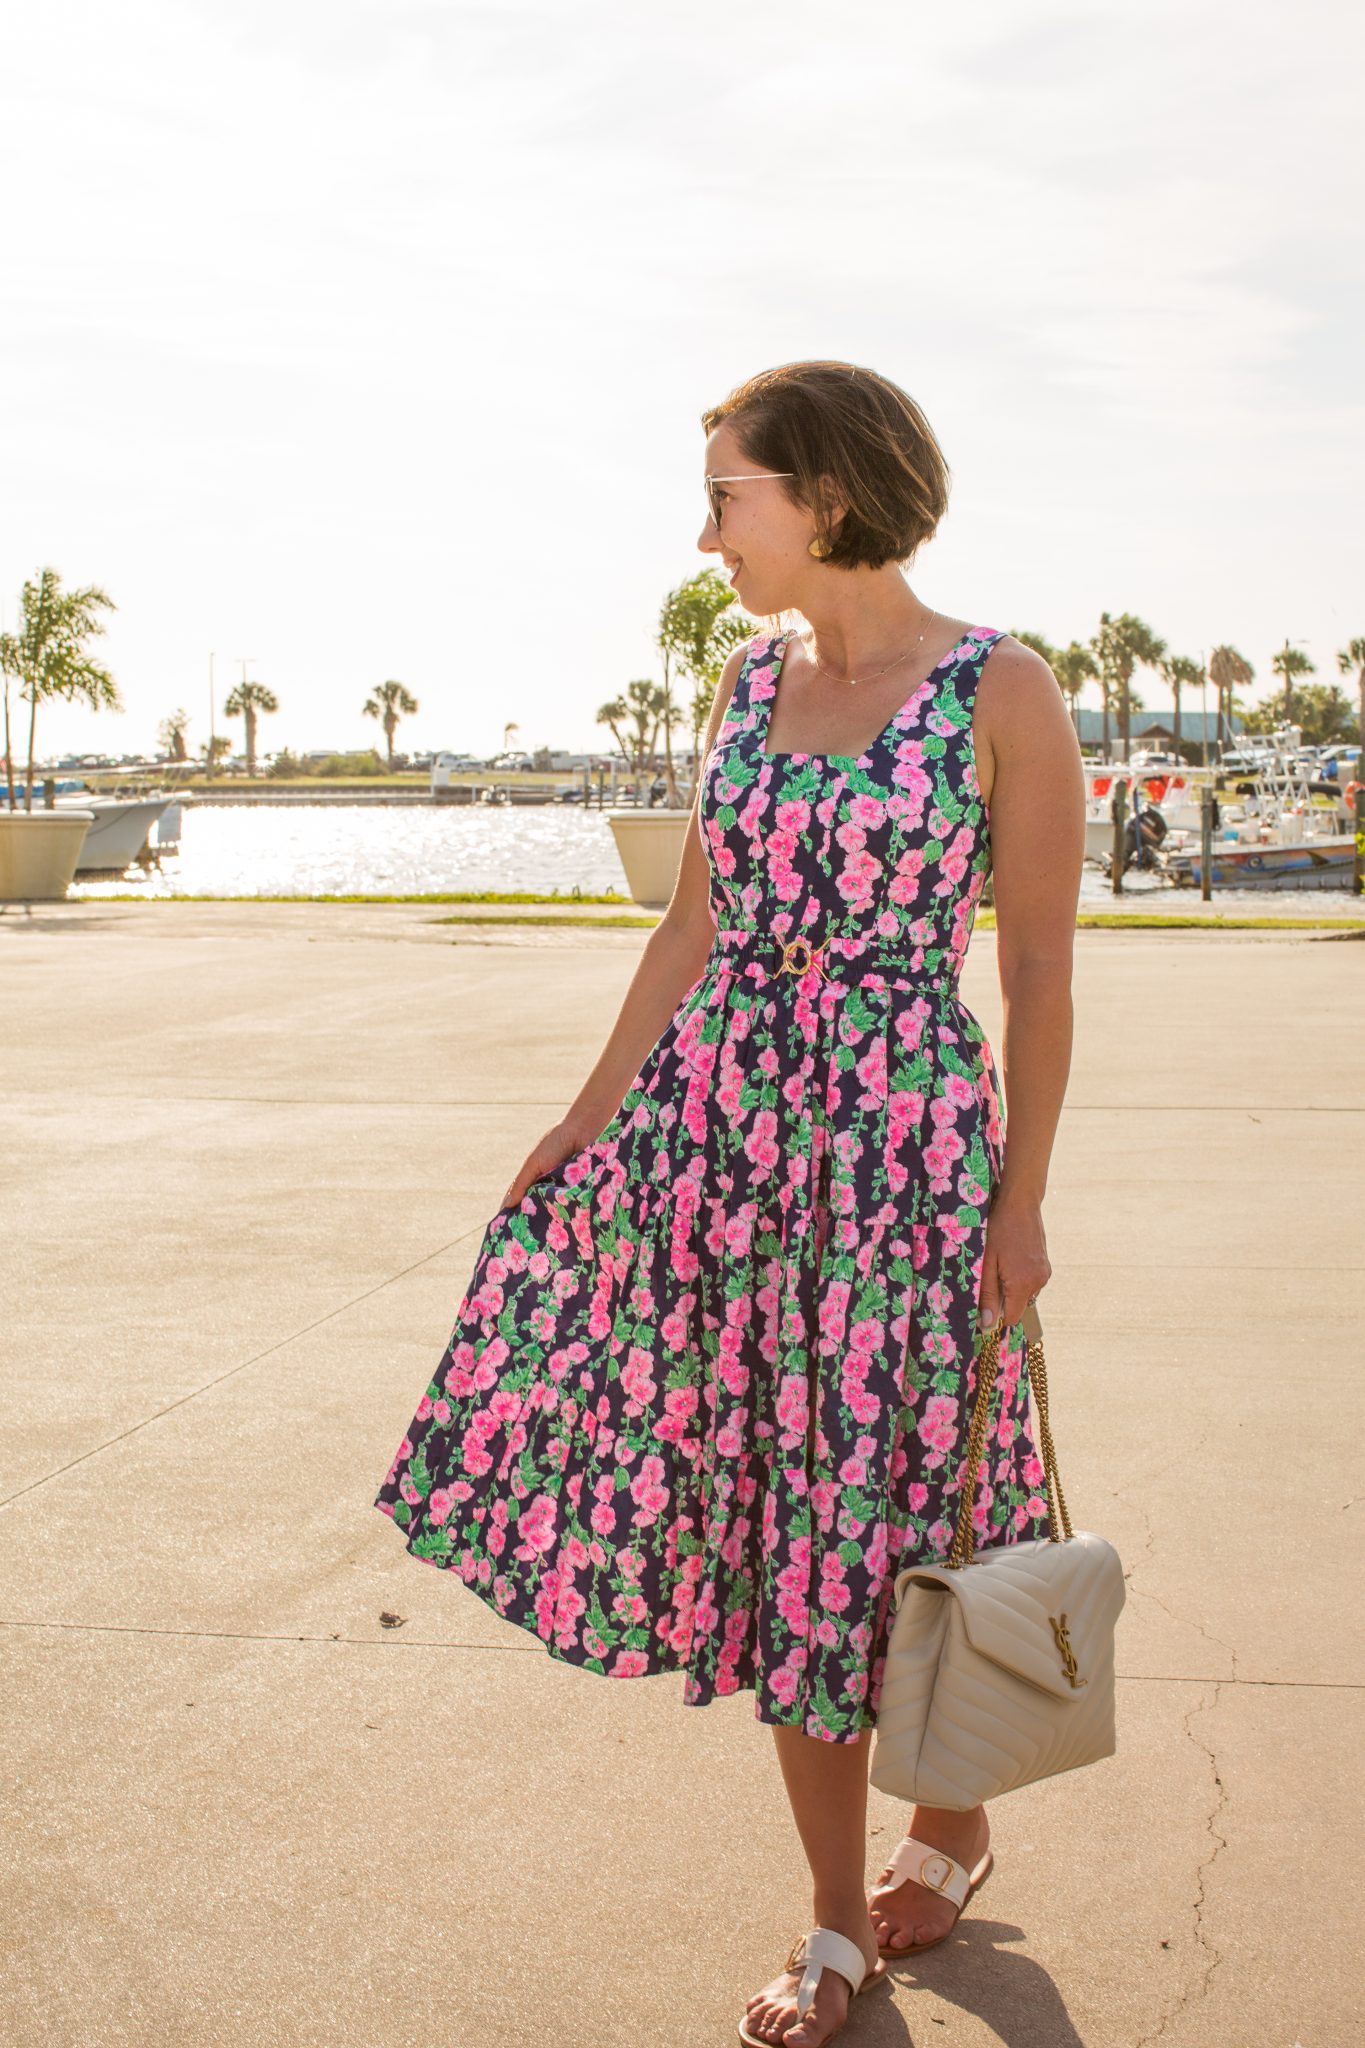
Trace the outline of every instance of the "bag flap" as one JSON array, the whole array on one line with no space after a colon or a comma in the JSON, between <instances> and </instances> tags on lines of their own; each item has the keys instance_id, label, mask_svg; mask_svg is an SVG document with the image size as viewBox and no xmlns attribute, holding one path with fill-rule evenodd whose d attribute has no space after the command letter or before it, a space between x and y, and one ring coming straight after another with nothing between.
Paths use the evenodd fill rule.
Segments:
<instances>
[{"instance_id":1,"label":"bag flap","mask_svg":"<svg viewBox=\"0 0 1365 2048\"><path fill-rule=\"evenodd\" d=\"M1121 1564L1115 1548L1094 1532L1074 1531L1069 1539L1038 1538L987 1546L964 1568L954 1569L943 1564L907 1566L897 1574L894 1587L897 1607L910 1584L935 1585L953 1594L971 1648L1057 1699L1084 1698L1085 1682L1111 1651L1114 1625L1127 1594Z\"/></svg>"}]
</instances>

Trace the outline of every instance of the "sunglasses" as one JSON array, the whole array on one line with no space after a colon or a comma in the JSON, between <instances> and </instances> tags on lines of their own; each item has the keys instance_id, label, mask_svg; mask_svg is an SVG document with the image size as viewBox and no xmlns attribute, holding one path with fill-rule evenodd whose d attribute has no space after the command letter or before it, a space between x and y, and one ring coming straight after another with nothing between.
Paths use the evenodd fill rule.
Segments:
<instances>
[{"instance_id":1,"label":"sunglasses","mask_svg":"<svg viewBox=\"0 0 1365 2048\"><path fill-rule=\"evenodd\" d=\"M769 477L789 477L797 474L792 472L756 472L723 477L708 476L704 479L710 516L719 534L721 523L721 509L720 498L715 489L716 484L745 480L756 480Z\"/></svg>"}]
</instances>

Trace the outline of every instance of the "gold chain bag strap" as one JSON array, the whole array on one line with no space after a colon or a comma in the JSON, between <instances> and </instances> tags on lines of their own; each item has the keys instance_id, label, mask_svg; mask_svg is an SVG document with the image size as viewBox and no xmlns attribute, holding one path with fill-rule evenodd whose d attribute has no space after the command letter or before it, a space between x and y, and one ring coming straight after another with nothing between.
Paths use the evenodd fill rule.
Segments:
<instances>
[{"instance_id":1,"label":"gold chain bag strap","mask_svg":"<svg viewBox=\"0 0 1365 2048\"><path fill-rule=\"evenodd\" d=\"M1073 1531L1062 1493L1050 1427L1041 1327L1032 1309L1024 1319L1028 1379L1035 1393L1051 1527L1047 1537L995 1542L974 1551L973 1515L977 1477L1005 1328L1001 1323L985 1337L977 1358L977 1387L953 1542L943 1563L906 1565L894 1579L894 1612L878 1705L869 1779L878 1789L906 1801L961 1811L1041 1778L1100 1760L1115 1753L1114 1629L1126 1595L1122 1567L1115 1548L1095 1532Z\"/></svg>"}]
</instances>

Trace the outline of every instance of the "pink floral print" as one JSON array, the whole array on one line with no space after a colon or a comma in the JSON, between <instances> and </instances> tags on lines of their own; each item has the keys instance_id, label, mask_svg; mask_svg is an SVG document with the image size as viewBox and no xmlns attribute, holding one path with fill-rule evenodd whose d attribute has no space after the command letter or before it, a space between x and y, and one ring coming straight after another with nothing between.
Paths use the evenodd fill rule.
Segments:
<instances>
[{"instance_id":1,"label":"pink floral print","mask_svg":"<svg viewBox=\"0 0 1365 2048\"><path fill-rule=\"evenodd\" d=\"M603 1132L490 1219L448 1344L375 1500L417 1559L451 1572L556 1658L616 1679L680 1670L688 1706L752 1688L757 1719L848 1742L876 1721L896 1572L911 1559L941 1559L952 1541L975 1386L975 1327L987 1213L1004 1140L991 1050L956 990L990 856L970 737L975 688L997 632L974 629L938 664L862 756L768 755L765 736L788 634L753 638L704 773L699 821L710 869L713 950ZM1005 1344L972 1511L977 1547L1050 1534L1019 1330Z\"/></svg>"}]
</instances>

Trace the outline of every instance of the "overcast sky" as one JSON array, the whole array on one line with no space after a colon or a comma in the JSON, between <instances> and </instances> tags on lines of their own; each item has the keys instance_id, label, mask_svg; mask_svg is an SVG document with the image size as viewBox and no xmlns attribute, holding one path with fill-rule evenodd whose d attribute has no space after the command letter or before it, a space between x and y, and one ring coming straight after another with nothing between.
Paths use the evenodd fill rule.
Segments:
<instances>
[{"instance_id":1,"label":"overcast sky","mask_svg":"<svg viewBox=\"0 0 1365 2048\"><path fill-rule=\"evenodd\" d=\"M756 369L810 355L850 359L895 378L925 407L954 473L949 517L908 574L923 601L982 625L1088 639L1102 609L1137 612L1180 653L1235 643L1268 693L1272 652L1288 636L1335 682L1337 647L1365 630L1362 533L1362 27L1344 0L1147 0L1075 7L744 0L595 5L537 0L49 0L10 13L0 94L5 232L0 624L14 629L21 584L44 564L115 599L99 652L121 687L124 715L43 710L38 752L150 747L160 718L183 705L193 750L206 739L211 652L219 711L242 666L280 698L262 745L362 747L380 735L360 707L378 681L399 677L421 704L399 744L491 751L514 719L522 746L604 747L595 709L636 677L662 678L651 639L664 592L701 567L703 409Z\"/></svg>"}]
</instances>

